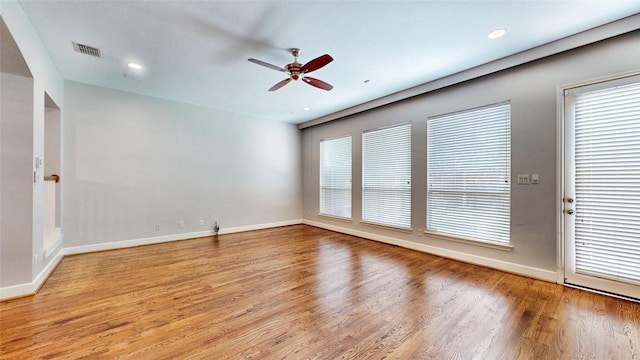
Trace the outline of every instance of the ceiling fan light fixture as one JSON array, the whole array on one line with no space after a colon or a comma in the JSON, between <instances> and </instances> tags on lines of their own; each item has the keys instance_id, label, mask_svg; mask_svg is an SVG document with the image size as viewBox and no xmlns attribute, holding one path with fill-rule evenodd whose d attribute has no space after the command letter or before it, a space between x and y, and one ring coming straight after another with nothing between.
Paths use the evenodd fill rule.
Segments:
<instances>
[{"instance_id":1,"label":"ceiling fan light fixture","mask_svg":"<svg viewBox=\"0 0 640 360\"><path fill-rule=\"evenodd\" d=\"M488 38L491 40L494 40L502 37L506 34L506 30L504 29L496 29L488 34Z\"/></svg>"}]
</instances>

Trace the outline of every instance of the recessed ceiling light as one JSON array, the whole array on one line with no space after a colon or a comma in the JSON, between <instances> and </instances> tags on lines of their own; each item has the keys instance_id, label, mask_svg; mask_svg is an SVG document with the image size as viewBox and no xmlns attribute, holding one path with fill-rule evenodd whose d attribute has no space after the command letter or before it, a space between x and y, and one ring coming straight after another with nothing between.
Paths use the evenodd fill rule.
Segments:
<instances>
[{"instance_id":1,"label":"recessed ceiling light","mask_svg":"<svg viewBox=\"0 0 640 360\"><path fill-rule=\"evenodd\" d=\"M309 111L312 109L309 107L304 107L303 110L305 111Z\"/></svg>"},{"instance_id":2,"label":"recessed ceiling light","mask_svg":"<svg viewBox=\"0 0 640 360\"><path fill-rule=\"evenodd\" d=\"M135 63L128 63L128 67L136 70L141 70L142 68L143 67L139 64Z\"/></svg>"},{"instance_id":3,"label":"recessed ceiling light","mask_svg":"<svg viewBox=\"0 0 640 360\"><path fill-rule=\"evenodd\" d=\"M506 34L506 30L504 29L497 29L488 34L488 38L492 40L497 39L502 37Z\"/></svg>"}]
</instances>

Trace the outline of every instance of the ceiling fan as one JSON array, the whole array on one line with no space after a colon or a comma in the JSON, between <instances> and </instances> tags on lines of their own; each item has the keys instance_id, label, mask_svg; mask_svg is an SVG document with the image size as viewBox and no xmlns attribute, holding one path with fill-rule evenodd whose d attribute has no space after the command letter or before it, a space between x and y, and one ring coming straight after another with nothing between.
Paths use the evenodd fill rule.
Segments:
<instances>
[{"instance_id":1,"label":"ceiling fan","mask_svg":"<svg viewBox=\"0 0 640 360\"><path fill-rule=\"evenodd\" d=\"M288 74L288 78L279 82L270 88L269 91L274 91L279 89L287 84L292 80L301 80L307 83L318 88L329 91L333 88L333 86L323 81L306 75L308 73L314 71L323 67L334 60L330 55L326 54L312 60L303 65L296 61L301 51L297 48L290 49L291 53L294 57L294 62L286 65L282 68L253 58L249 58L248 61Z\"/></svg>"}]
</instances>

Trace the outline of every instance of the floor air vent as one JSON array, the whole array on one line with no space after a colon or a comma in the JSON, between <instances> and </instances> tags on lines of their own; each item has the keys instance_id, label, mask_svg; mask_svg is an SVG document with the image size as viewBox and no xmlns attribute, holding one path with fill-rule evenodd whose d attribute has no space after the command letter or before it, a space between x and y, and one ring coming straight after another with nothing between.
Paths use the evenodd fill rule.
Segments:
<instances>
[{"instance_id":1,"label":"floor air vent","mask_svg":"<svg viewBox=\"0 0 640 360\"><path fill-rule=\"evenodd\" d=\"M73 43L74 50L80 53L100 58L101 54L100 49L88 45L80 44L75 42L71 42Z\"/></svg>"}]
</instances>

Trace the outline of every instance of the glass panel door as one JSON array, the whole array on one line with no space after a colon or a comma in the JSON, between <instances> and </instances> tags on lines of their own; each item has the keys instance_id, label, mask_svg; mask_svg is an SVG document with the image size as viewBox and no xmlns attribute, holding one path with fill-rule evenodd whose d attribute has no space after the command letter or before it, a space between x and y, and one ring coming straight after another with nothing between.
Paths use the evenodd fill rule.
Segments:
<instances>
[{"instance_id":1,"label":"glass panel door","mask_svg":"<svg viewBox=\"0 0 640 360\"><path fill-rule=\"evenodd\" d=\"M565 90L565 130L564 147L565 151L564 218L565 283L577 285L640 299L640 77L637 76Z\"/></svg>"}]
</instances>

